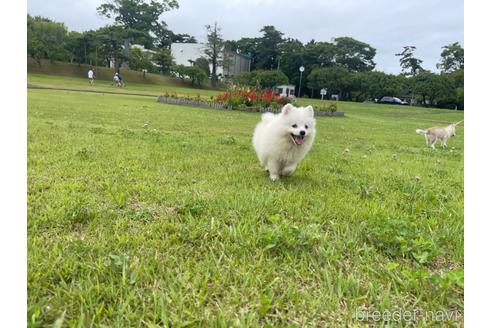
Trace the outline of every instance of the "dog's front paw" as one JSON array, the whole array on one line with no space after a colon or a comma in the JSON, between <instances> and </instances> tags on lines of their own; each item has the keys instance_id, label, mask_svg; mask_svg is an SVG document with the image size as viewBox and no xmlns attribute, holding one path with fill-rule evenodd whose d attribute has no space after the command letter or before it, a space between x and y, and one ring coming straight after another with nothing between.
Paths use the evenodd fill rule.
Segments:
<instances>
[{"instance_id":1,"label":"dog's front paw","mask_svg":"<svg viewBox=\"0 0 492 328\"><path fill-rule=\"evenodd\" d=\"M280 178L279 177L278 175L272 175L274 174L270 175L271 182L272 181L276 181Z\"/></svg>"}]
</instances>

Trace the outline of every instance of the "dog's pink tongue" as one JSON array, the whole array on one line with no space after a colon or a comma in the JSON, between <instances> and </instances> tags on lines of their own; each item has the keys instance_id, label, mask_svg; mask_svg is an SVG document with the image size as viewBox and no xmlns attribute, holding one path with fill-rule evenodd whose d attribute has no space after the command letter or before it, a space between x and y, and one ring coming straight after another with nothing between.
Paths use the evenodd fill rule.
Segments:
<instances>
[{"instance_id":1,"label":"dog's pink tongue","mask_svg":"<svg viewBox=\"0 0 492 328\"><path fill-rule=\"evenodd\" d=\"M303 138L302 138L299 136L295 136L295 143L298 145L302 145L304 141Z\"/></svg>"}]
</instances>

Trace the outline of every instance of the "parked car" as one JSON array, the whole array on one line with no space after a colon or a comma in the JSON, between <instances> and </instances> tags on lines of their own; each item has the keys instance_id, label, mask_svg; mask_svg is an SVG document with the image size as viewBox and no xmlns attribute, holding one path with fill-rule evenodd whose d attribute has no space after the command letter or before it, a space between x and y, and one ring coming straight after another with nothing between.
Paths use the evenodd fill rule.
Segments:
<instances>
[{"instance_id":1,"label":"parked car","mask_svg":"<svg viewBox=\"0 0 492 328\"><path fill-rule=\"evenodd\" d=\"M378 102L378 103L387 104L407 105L408 105L408 102L402 100L396 97L388 96L383 96Z\"/></svg>"}]
</instances>

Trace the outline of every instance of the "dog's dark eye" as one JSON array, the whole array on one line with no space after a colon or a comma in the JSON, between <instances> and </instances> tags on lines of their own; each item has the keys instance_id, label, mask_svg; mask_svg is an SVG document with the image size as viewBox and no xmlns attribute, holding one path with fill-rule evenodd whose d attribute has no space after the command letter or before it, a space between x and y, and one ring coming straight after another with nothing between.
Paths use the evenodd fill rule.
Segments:
<instances>
[{"instance_id":1,"label":"dog's dark eye","mask_svg":"<svg viewBox=\"0 0 492 328\"><path fill-rule=\"evenodd\" d=\"M305 129L308 129L308 127L309 126L305 125Z\"/></svg>"},{"instance_id":2,"label":"dog's dark eye","mask_svg":"<svg viewBox=\"0 0 492 328\"><path fill-rule=\"evenodd\" d=\"M292 128L297 128L297 124L293 124L295 125L292 125Z\"/></svg>"}]
</instances>

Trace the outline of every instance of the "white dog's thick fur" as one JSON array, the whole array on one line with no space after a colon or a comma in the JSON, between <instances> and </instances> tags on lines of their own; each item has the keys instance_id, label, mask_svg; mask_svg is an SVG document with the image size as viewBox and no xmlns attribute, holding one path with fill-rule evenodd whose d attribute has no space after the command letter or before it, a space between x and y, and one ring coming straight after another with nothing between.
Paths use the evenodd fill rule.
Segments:
<instances>
[{"instance_id":1,"label":"white dog's thick fur","mask_svg":"<svg viewBox=\"0 0 492 328\"><path fill-rule=\"evenodd\" d=\"M302 107L295 107L290 104L283 106L281 113L277 114L267 113L263 114L261 122L257 124L253 137L253 145L261 164L269 173L271 180L275 181L281 176L287 176L292 174L296 169L297 165L304 157L310 149L314 140L316 134L314 114L312 106Z\"/></svg>"},{"instance_id":2,"label":"white dog's thick fur","mask_svg":"<svg viewBox=\"0 0 492 328\"><path fill-rule=\"evenodd\" d=\"M446 143L447 139L456 135L456 126L464 121L459 121L459 122L451 124L445 127L434 127L424 130L420 129L416 129L416 134L424 135L426 140L426 144L435 150L435 142L439 139L442 148L447 147Z\"/></svg>"}]
</instances>

